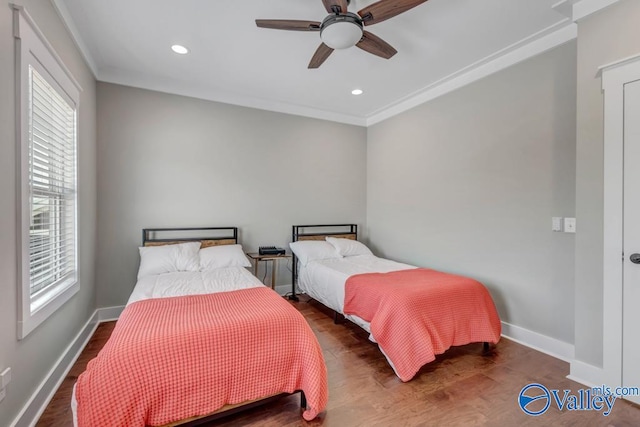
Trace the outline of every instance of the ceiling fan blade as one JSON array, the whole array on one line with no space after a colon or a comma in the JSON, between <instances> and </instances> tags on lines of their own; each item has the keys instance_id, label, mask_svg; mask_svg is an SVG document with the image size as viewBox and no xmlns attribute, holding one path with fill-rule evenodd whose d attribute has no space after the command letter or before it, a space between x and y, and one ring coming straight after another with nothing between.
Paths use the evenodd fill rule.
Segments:
<instances>
[{"instance_id":1,"label":"ceiling fan blade","mask_svg":"<svg viewBox=\"0 0 640 427\"><path fill-rule=\"evenodd\" d=\"M285 20L263 19L256 19L255 21L257 26L261 28L277 29L281 30L304 31L320 31L321 23L316 21L294 20Z\"/></svg>"},{"instance_id":2,"label":"ceiling fan blade","mask_svg":"<svg viewBox=\"0 0 640 427\"><path fill-rule=\"evenodd\" d=\"M388 19L400 14L427 1L428 0L381 0L367 7L364 8L358 12L359 15L362 19L365 25L372 25Z\"/></svg>"},{"instance_id":3,"label":"ceiling fan blade","mask_svg":"<svg viewBox=\"0 0 640 427\"><path fill-rule=\"evenodd\" d=\"M309 69L315 69L322 65L334 50L323 43L319 47L314 54L308 66Z\"/></svg>"},{"instance_id":4,"label":"ceiling fan blade","mask_svg":"<svg viewBox=\"0 0 640 427\"><path fill-rule=\"evenodd\" d=\"M322 0L325 7L328 13L341 13L343 14L347 12L348 3L347 0Z\"/></svg>"},{"instance_id":5,"label":"ceiling fan blade","mask_svg":"<svg viewBox=\"0 0 640 427\"><path fill-rule=\"evenodd\" d=\"M397 50L380 38L371 33L364 30L362 39L356 45L357 47L370 53L386 59L389 59L397 53Z\"/></svg>"}]
</instances>

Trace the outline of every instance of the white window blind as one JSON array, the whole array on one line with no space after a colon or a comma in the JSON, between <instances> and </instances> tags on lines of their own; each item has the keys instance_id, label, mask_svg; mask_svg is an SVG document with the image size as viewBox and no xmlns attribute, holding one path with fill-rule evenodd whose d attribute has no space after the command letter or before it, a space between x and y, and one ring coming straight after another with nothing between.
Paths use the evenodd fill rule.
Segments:
<instances>
[{"instance_id":1,"label":"white window blind","mask_svg":"<svg viewBox=\"0 0 640 427\"><path fill-rule=\"evenodd\" d=\"M30 293L32 301L45 294L50 287L55 287L63 282L75 280L76 268L76 111L33 67L29 66L29 193L30 206L29 259Z\"/></svg>"},{"instance_id":2,"label":"white window blind","mask_svg":"<svg viewBox=\"0 0 640 427\"><path fill-rule=\"evenodd\" d=\"M16 98L16 142L19 170L17 178L18 254L18 308L17 337L21 340L33 331L80 291L78 232L78 115L81 87L23 7L13 4L16 71L15 76L19 94Z\"/></svg>"}]
</instances>

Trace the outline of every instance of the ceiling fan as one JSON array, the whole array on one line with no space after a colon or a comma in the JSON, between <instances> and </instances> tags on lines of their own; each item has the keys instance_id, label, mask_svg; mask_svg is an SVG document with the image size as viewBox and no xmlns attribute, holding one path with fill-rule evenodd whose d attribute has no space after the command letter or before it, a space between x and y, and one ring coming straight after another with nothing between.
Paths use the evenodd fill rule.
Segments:
<instances>
[{"instance_id":1,"label":"ceiling fan","mask_svg":"<svg viewBox=\"0 0 640 427\"><path fill-rule=\"evenodd\" d=\"M343 49L356 46L365 51L388 60L398 52L390 45L380 38L362 28L387 20L404 12L427 1L428 0L380 0L364 8L356 13L350 12L346 9L352 0L322 0L323 4L329 15L321 22L316 21L294 20L255 19L257 27L283 30L320 32L322 42L310 61L308 68L313 69L318 68L329 56L336 49Z\"/></svg>"}]
</instances>

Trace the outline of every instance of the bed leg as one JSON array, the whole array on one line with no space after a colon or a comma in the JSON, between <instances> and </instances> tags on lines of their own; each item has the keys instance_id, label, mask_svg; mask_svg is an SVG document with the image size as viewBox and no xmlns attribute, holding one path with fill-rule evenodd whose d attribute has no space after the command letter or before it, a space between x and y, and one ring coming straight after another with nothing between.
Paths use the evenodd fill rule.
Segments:
<instances>
[{"instance_id":1,"label":"bed leg","mask_svg":"<svg viewBox=\"0 0 640 427\"><path fill-rule=\"evenodd\" d=\"M489 342L483 342L483 352L485 353L489 352L490 348L490 346Z\"/></svg>"},{"instance_id":2,"label":"bed leg","mask_svg":"<svg viewBox=\"0 0 640 427\"><path fill-rule=\"evenodd\" d=\"M340 324L343 322L344 318L344 316L336 311L334 311L334 324Z\"/></svg>"},{"instance_id":3,"label":"bed leg","mask_svg":"<svg viewBox=\"0 0 640 427\"><path fill-rule=\"evenodd\" d=\"M295 275L293 275L293 281L291 295L289 295L288 299L296 302L299 302L299 299L296 294L295 277Z\"/></svg>"},{"instance_id":4,"label":"bed leg","mask_svg":"<svg viewBox=\"0 0 640 427\"><path fill-rule=\"evenodd\" d=\"M299 298L296 295L297 272L297 258L294 253L292 256L292 291L290 297L289 295L289 300L293 300L294 301L299 302ZM295 242L296 241L295 226L294 227L293 235L292 237L292 241Z\"/></svg>"},{"instance_id":5,"label":"bed leg","mask_svg":"<svg viewBox=\"0 0 640 427\"><path fill-rule=\"evenodd\" d=\"M304 393L304 391L300 391L300 404L302 409L306 409L307 405L306 397Z\"/></svg>"}]
</instances>

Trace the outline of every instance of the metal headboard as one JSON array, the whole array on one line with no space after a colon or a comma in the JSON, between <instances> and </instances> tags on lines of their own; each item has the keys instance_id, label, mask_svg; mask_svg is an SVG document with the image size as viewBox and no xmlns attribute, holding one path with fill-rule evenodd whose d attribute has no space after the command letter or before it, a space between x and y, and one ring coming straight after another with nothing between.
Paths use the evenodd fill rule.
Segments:
<instances>
[{"instance_id":1,"label":"metal headboard","mask_svg":"<svg viewBox=\"0 0 640 427\"><path fill-rule=\"evenodd\" d=\"M348 239L357 240L357 224L321 224L319 225L296 225L292 226L292 242L303 240L323 240L327 237L348 238ZM296 294L297 272L297 257L293 253L292 266L292 291L290 299L298 301Z\"/></svg>"},{"instance_id":2,"label":"metal headboard","mask_svg":"<svg viewBox=\"0 0 640 427\"><path fill-rule=\"evenodd\" d=\"M237 244L238 240L238 227L190 227L188 228L145 228L142 232L142 240L143 246L154 246L174 244L188 242L200 241L203 248L211 246Z\"/></svg>"}]
</instances>

